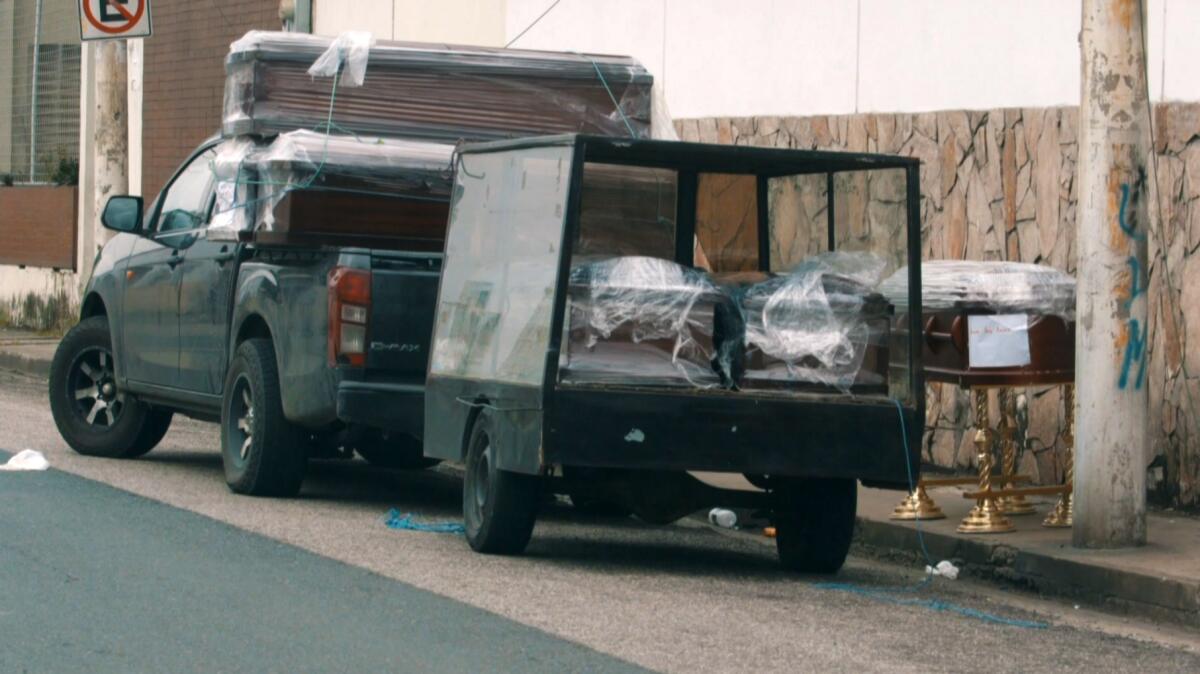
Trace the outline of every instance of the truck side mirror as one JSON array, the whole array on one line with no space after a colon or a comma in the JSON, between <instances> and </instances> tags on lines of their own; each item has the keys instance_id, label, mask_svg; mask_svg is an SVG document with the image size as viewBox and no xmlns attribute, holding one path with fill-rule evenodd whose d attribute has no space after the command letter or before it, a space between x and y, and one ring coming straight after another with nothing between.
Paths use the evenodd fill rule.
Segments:
<instances>
[{"instance_id":1,"label":"truck side mirror","mask_svg":"<svg viewBox=\"0 0 1200 674\"><path fill-rule=\"evenodd\" d=\"M119 232L135 232L140 228L143 210L143 197L119 195L111 197L106 204L101 217L101 222L104 227Z\"/></svg>"}]
</instances>

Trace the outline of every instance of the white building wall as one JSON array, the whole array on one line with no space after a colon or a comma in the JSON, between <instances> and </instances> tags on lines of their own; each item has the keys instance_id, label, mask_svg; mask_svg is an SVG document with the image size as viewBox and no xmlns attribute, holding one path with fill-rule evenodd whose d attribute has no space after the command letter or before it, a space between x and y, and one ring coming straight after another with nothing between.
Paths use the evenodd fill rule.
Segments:
<instances>
[{"instance_id":1,"label":"white building wall","mask_svg":"<svg viewBox=\"0 0 1200 674\"><path fill-rule=\"evenodd\" d=\"M1075 0L562 0L516 43L515 47L630 54L642 61L664 87L669 108L675 117L826 114L1073 105L1078 103L1080 3ZM345 29L390 26L391 35L375 29L376 35L399 39L504 44L530 25L553 0L459 0L433 3L410 0L314 0L315 32L331 35ZM1152 98L1174 100L1200 100L1200 79L1193 74L1200 57L1200 0L1148 0Z\"/></svg>"},{"instance_id":2,"label":"white building wall","mask_svg":"<svg viewBox=\"0 0 1200 674\"><path fill-rule=\"evenodd\" d=\"M503 46L506 5L505 0L440 0L433 2L426 0L313 0L313 32L322 35L335 35L345 30L370 30L377 38L386 39L494 46Z\"/></svg>"}]
</instances>

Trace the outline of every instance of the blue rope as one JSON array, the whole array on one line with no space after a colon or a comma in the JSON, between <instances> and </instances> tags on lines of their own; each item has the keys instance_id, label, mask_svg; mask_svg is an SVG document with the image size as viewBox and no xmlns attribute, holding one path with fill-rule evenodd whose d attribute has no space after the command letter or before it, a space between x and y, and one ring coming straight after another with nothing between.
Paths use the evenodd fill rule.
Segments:
<instances>
[{"instance_id":1,"label":"blue rope","mask_svg":"<svg viewBox=\"0 0 1200 674\"><path fill-rule=\"evenodd\" d=\"M633 128L606 80L599 66L593 58L586 54L580 54L590 61L599 79L631 137L637 139L638 135Z\"/></svg>"},{"instance_id":2,"label":"blue rope","mask_svg":"<svg viewBox=\"0 0 1200 674\"><path fill-rule=\"evenodd\" d=\"M865 587L850 583L838 582L814 583L815 588L856 594L894 605L920 607L941 612L948 612L1000 625L1032 629L1048 629L1050 624L1043 622L1008 618L936 599L912 598L903 598L894 595L908 593L914 593L924 589L932 583L933 573L926 573L924 579L913 585L895 588ZM910 458L911 454L907 434L907 428L902 405L897 399L892 400L899 414L904 450L904 460L910 493L915 490L916 485L913 476ZM925 544L920 520L915 520L916 531L922 554L931 568L934 564Z\"/></svg>"},{"instance_id":3,"label":"blue rope","mask_svg":"<svg viewBox=\"0 0 1200 674\"><path fill-rule=\"evenodd\" d=\"M815 583L814 586L820 589L845 592L865 596L883 602L895 605L920 607L941 612L949 612L995 624L1030 629L1046 629L1050 626L1046 622L1008 618L936 599L906 598L891 596L897 592L908 592L918 588L903 588L895 589L862 587L849 583L829 582L831 583Z\"/></svg>"},{"instance_id":4,"label":"blue rope","mask_svg":"<svg viewBox=\"0 0 1200 674\"><path fill-rule=\"evenodd\" d=\"M385 521L386 526L393 529L436 533L465 534L465 528L462 524L455 522L437 522L431 523L415 521L411 513L402 513L395 509L391 509Z\"/></svg>"}]
</instances>

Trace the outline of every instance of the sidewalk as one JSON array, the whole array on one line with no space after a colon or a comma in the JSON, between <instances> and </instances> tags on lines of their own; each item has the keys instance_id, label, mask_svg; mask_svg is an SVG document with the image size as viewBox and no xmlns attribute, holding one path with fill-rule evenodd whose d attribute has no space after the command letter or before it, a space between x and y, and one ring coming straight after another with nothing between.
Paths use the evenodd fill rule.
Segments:
<instances>
[{"instance_id":1,"label":"sidewalk","mask_svg":"<svg viewBox=\"0 0 1200 674\"><path fill-rule=\"evenodd\" d=\"M51 361L59 341L58 337L44 337L31 332L7 328L0 328L0 369L15 370L42 377L48 376Z\"/></svg>"},{"instance_id":2,"label":"sidewalk","mask_svg":"<svg viewBox=\"0 0 1200 674\"><path fill-rule=\"evenodd\" d=\"M924 542L934 562L948 558L970 575L1013 583L1049 595L1063 596L1111 610L1200 627L1200 518L1153 513L1148 516L1148 544L1142 548L1121 550L1080 550L1072 547L1070 529L1045 529L1040 523L1054 502L1054 498L1029 498L1039 508L1036 515L1011 518L1018 530L1007 534L971 535L958 534L955 528L974 502L961 497L959 488L932 488L929 493L947 515L946 519L919 523ZM858 507L859 529L856 542L875 554L892 557L901 556L922 562L916 523L889 520L893 509L903 496L902 492L861 488ZM34 376L46 377L58 340L21 331L0 328L0 369L18 370ZM731 487L750 486L738 476L709 474L714 482Z\"/></svg>"},{"instance_id":3,"label":"sidewalk","mask_svg":"<svg viewBox=\"0 0 1200 674\"><path fill-rule=\"evenodd\" d=\"M1071 530L1042 528L1041 521L1056 500L1049 498L1029 498L1038 508L1038 514L1010 518L1018 530L1003 534L960 534L955 529L974 502L962 497L959 489L947 487L928 490L947 518L919 523L926 547L934 561L950 559L972 575L1016 583L1045 594L1064 596L1112 610L1200 627L1200 518L1156 513L1148 514L1148 541L1145 547L1120 550L1084 550L1071 547ZM920 558L916 523L888 519L903 493L861 488L859 503L859 543L886 553L902 552Z\"/></svg>"}]
</instances>

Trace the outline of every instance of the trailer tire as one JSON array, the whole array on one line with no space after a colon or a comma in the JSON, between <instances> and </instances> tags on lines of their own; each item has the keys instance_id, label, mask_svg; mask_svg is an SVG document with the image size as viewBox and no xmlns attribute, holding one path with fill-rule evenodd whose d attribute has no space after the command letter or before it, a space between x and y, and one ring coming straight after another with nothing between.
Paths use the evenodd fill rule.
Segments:
<instances>
[{"instance_id":1,"label":"trailer tire","mask_svg":"<svg viewBox=\"0 0 1200 674\"><path fill-rule=\"evenodd\" d=\"M466 538L471 548L479 553L513 555L522 553L530 540L540 502L542 484L539 477L502 470L496 466L496 447L493 441L493 430L489 416L481 413L475 420L469 438L463 494L463 510Z\"/></svg>"},{"instance_id":2,"label":"trailer tire","mask_svg":"<svg viewBox=\"0 0 1200 674\"><path fill-rule=\"evenodd\" d=\"M244 341L237 349L226 379L221 411L221 434L222 460L227 483L232 491L246 495L283 497L294 496L299 492L307 465L307 445L305 438L283 414L279 377L274 349L270 339L255 338Z\"/></svg>"},{"instance_id":3,"label":"trailer tire","mask_svg":"<svg viewBox=\"0 0 1200 674\"><path fill-rule=\"evenodd\" d=\"M777 549L781 564L788 570L802 573L835 574L844 564L854 531L857 500L857 482L852 479L783 479L775 478L772 496Z\"/></svg>"}]
</instances>

